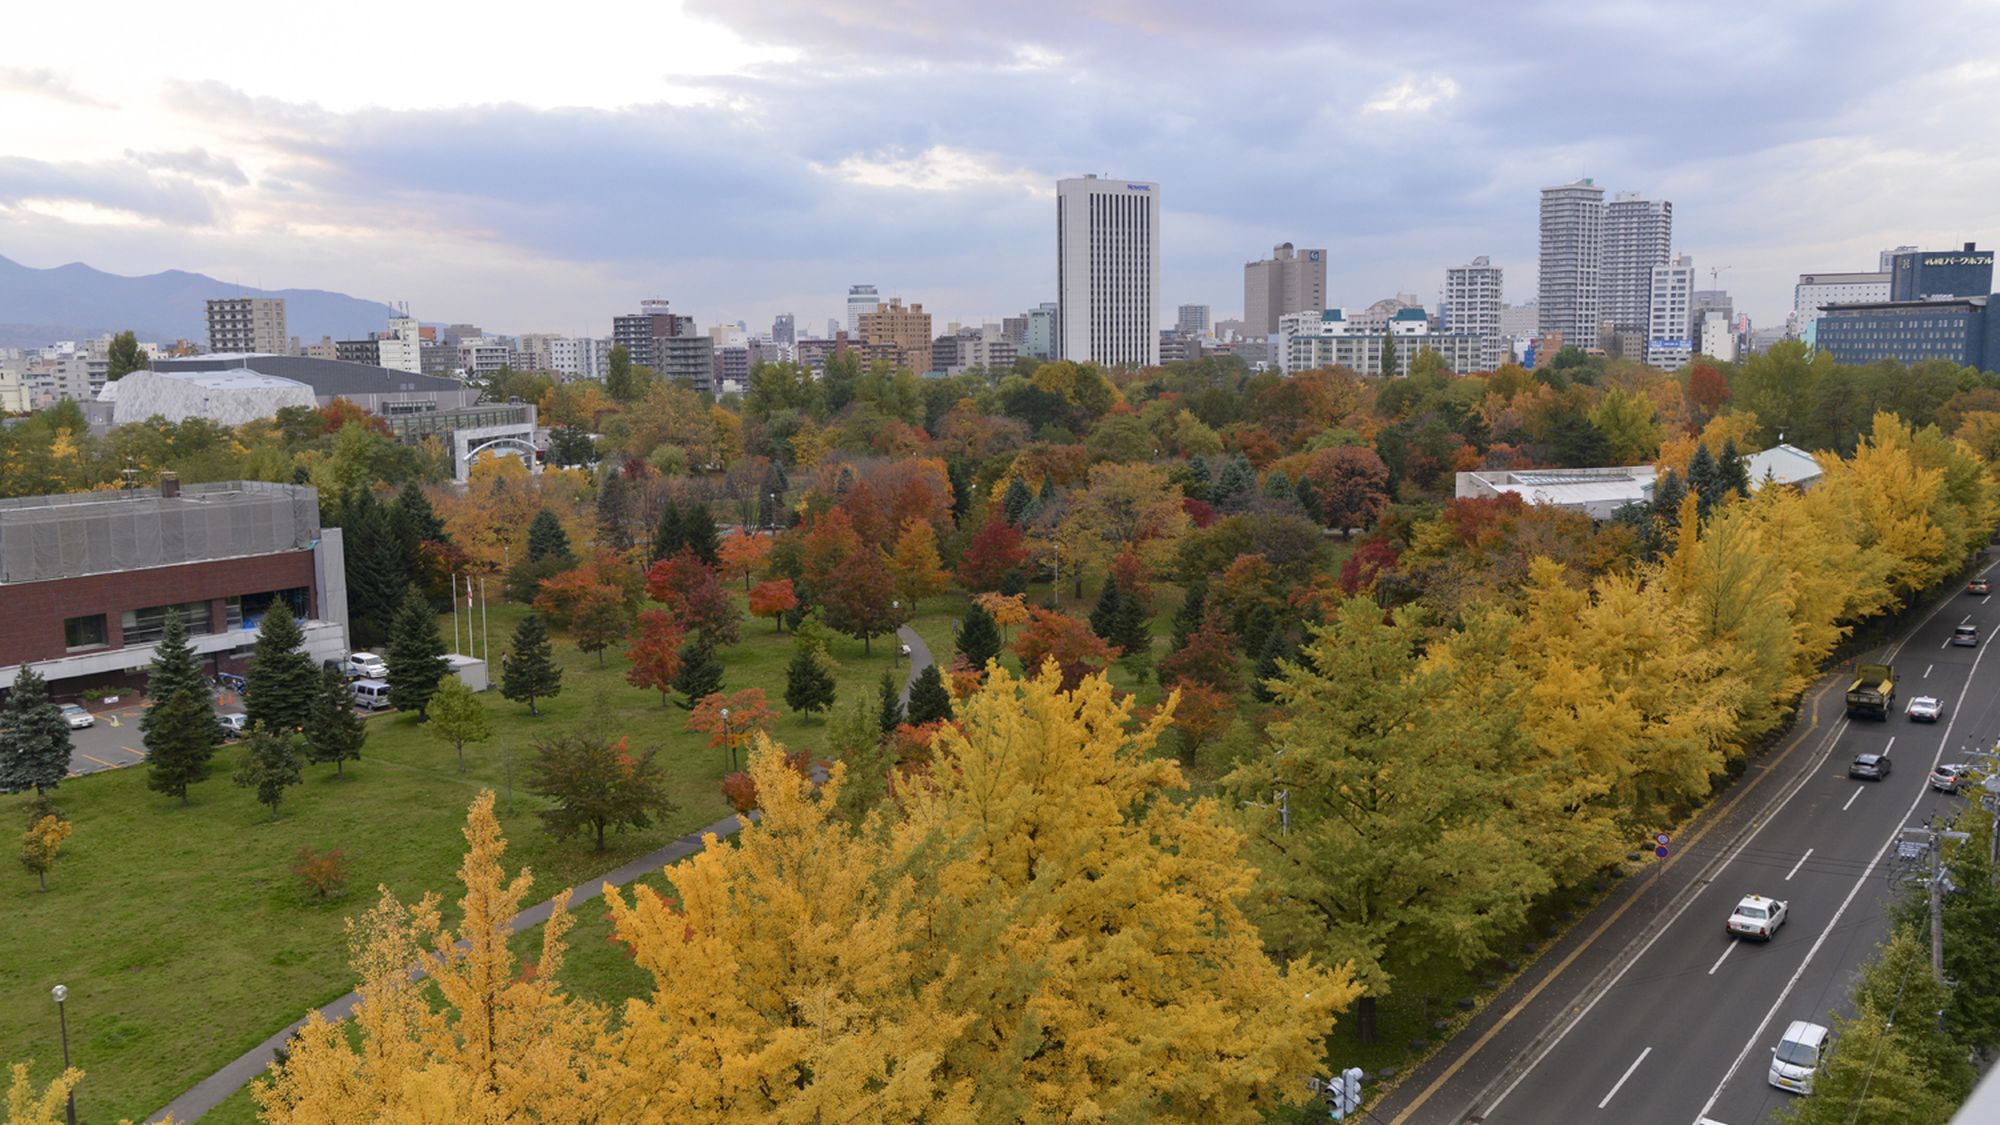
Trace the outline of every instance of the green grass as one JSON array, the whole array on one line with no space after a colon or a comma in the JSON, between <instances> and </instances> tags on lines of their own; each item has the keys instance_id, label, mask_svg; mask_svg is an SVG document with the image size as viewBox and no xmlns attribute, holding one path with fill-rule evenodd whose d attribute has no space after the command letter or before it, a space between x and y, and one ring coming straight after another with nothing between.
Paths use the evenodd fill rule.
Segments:
<instances>
[{"instance_id":1,"label":"green grass","mask_svg":"<svg viewBox=\"0 0 2000 1125\"><path fill-rule=\"evenodd\" d=\"M371 903L380 884L407 901L433 891L454 902L465 808L481 788L494 788L509 844L506 865L533 869L536 901L729 814L718 787L728 763L685 725L685 713L624 682L625 662L617 651L586 657L558 635L557 654L566 667L562 695L543 703L539 719L493 691L481 697L494 717L495 739L467 750L468 772L458 774L452 752L403 714L376 716L362 760L338 780L327 766L308 766L305 783L288 791L276 823L248 792L229 784L236 751L226 747L188 809L147 790L143 767L108 771L66 782L56 799L76 828L41 895L25 871L0 880L0 1061L28 1061L41 1081L59 1070L60 1046L49 988L67 984L71 1059L88 1074L77 1094L80 1117L92 1120L141 1119L299 1015L352 989L342 923ZM636 747L656 746L679 809L649 830L613 835L604 854L580 840L554 842L533 815L542 803L523 789L529 742L538 734L582 722L598 711ZM781 698L792 638L771 633L768 622L745 618L743 643L724 650L725 690L762 687L782 715L772 734L794 748L821 749L827 722L786 712ZM573 966L564 979L581 994L611 1000L644 983L606 936L600 904L580 908ZM842 638L835 644L840 699L873 698L883 670L908 673L892 639L878 638L867 657L860 642ZM304 901L289 870L302 847L345 850L350 888L337 902ZM522 609L495 605L489 629L496 650L504 648ZM912 624L927 635L949 634L941 598ZM0 797L0 827L25 826L25 796ZM249 1120L250 1103L240 1096L211 1120ZM509 751L513 762L513 798L506 797Z\"/></svg>"}]
</instances>

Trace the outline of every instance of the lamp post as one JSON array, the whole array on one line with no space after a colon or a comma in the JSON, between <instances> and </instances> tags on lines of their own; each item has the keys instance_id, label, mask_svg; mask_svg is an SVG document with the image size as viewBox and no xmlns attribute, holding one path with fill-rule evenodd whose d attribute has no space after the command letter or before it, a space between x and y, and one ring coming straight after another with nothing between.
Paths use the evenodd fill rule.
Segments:
<instances>
[{"instance_id":1,"label":"lamp post","mask_svg":"<svg viewBox=\"0 0 2000 1125\"><path fill-rule=\"evenodd\" d=\"M731 738L729 729L730 709L726 706L719 709L719 716L722 722L722 730L725 746L729 753L731 770L736 770L736 756L734 744Z\"/></svg>"},{"instance_id":2,"label":"lamp post","mask_svg":"<svg viewBox=\"0 0 2000 1125\"><path fill-rule=\"evenodd\" d=\"M70 1059L67 1038L66 1015L66 999L68 990L65 985L59 984L52 989L52 997L58 1008L64 1068L65 1074L70 1068ZM75 1125L76 1119L73 1088L68 1092L67 1099L66 1118L68 1125Z\"/></svg>"},{"instance_id":3,"label":"lamp post","mask_svg":"<svg viewBox=\"0 0 2000 1125\"><path fill-rule=\"evenodd\" d=\"M777 495L775 491L771 491L767 493L769 500L770 527L773 532L776 530L778 517L776 508L777 500Z\"/></svg>"}]
</instances>

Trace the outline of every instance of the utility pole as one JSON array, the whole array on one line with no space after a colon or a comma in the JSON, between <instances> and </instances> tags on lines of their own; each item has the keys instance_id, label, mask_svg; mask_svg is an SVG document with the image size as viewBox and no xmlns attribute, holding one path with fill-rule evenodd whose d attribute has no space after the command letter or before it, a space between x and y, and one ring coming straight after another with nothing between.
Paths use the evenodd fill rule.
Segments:
<instances>
[{"instance_id":1,"label":"utility pole","mask_svg":"<svg viewBox=\"0 0 2000 1125\"><path fill-rule=\"evenodd\" d=\"M1941 830L1927 824L1920 826L1907 826L1899 833L1905 843L1918 845L1925 849L1929 863L1928 888L1932 968L1935 979L1941 984L1946 984L1943 965L1943 926L1942 903L1947 872L1943 865L1942 842L1950 840L1965 840L1970 838L1966 832Z\"/></svg>"}]
</instances>

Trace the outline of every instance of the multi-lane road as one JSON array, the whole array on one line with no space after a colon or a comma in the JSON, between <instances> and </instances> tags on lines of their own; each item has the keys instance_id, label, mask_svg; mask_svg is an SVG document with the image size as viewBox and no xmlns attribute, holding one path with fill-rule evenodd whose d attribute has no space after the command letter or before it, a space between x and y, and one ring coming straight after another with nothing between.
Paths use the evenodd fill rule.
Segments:
<instances>
[{"instance_id":1,"label":"multi-lane road","mask_svg":"<svg viewBox=\"0 0 2000 1125\"><path fill-rule=\"evenodd\" d=\"M1386 1121L1525 1125L1585 1121L1736 1125L1766 1122L1792 1097L1766 1082L1771 1050L1788 1023L1801 1018L1824 1024L1846 1004L1858 971L1887 933L1898 833L1966 800L1931 790L1927 775L1936 763L1961 761L1968 746L1991 747L2000 728L2000 654L1987 658L2000 607L1984 596L1962 595L1938 604L1901 643L1862 659L1889 659L1899 676L1896 712L1886 721L1844 718L1843 683L1833 683L1815 697L1820 722L1797 738L1782 762L1756 777L1741 820L1710 832L1678 861L1684 879L1647 899L1644 883L1626 889L1627 916L1609 915L1593 950L1589 938L1573 937L1575 959L1546 974L1542 989L1513 1002L1514 1027L1504 1017L1477 1023L1377 1111ZM1725 935L1730 908L1748 892L1788 901L1790 918L1769 944L1748 944ZM1881 782L1849 780L1846 767L1857 753L1888 753L1895 767ZM1937 696L1947 709L1936 725L1908 722L1902 708L1916 695ZM1950 634L1963 622L1980 627L1979 647L1952 647Z\"/></svg>"}]
</instances>

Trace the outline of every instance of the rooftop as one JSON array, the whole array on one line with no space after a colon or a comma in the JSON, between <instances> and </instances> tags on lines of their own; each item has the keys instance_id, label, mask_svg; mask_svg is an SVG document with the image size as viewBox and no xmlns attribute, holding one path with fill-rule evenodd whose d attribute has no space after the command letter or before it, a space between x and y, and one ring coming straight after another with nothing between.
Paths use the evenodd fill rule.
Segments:
<instances>
[{"instance_id":1,"label":"rooftop","mask_svg":"<svg viewBox=\"0 0 2000 1125\"><path fill-rule=\"evenodd\" d=\"M249 481L181 485L177 495L163 496L157 488L91 492L0 499L0 585L59 579L307 549L320 536L317 490L306 486Z\"/></svg>"},{"instance_id":2,"label":"rooftop","mask_svg":"<svg viewBox=\"0 0 2000 1125\"><path fill-rule=\"evenodd\" d=\"M157 373L176 377L236 370L307 385L320 397L399 393L461 391L465 388L455 380L365 364L312 357L246 353L227 353L184 358L155 360L151 368Z\"/></svg>"}]
</instances>

